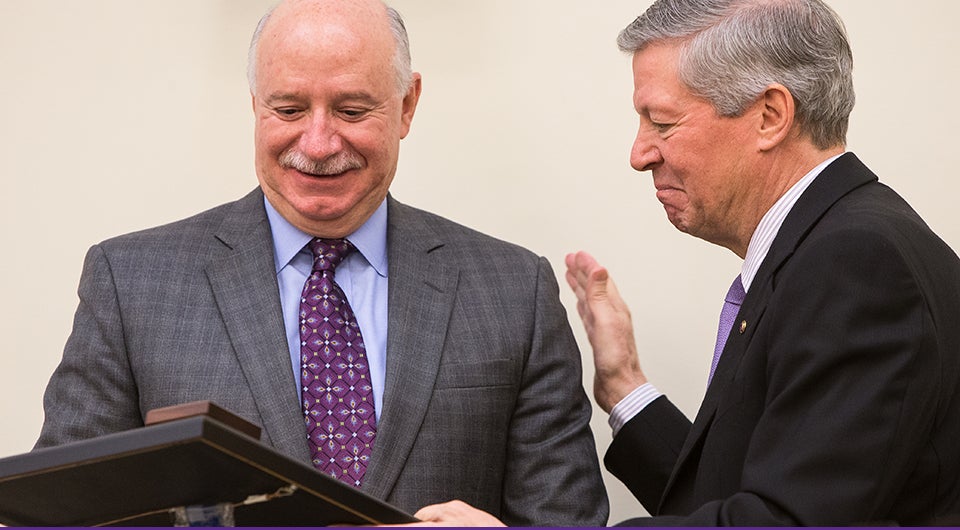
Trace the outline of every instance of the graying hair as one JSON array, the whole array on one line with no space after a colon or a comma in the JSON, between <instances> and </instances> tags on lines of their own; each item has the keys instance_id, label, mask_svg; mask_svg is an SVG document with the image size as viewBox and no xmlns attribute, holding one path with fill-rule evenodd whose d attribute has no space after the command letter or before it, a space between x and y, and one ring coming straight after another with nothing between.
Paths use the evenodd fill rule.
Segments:
<instances>
[{"instance_id":1,"label":"graying hair","mask_svg":"<svg viewBox=\"0 0 960 530\"><path fill-rule=\"evenodd\" d=\"M385 6L387 13L390 27L395 43L395 51L393 60L397 87L401 96L405 95L409 88L413 77L409 40L401 14L392 7ZM256 63L258 46L262 32L277 6L273 6L260 20L253 34L248 51L247 77L251 92L255 92L256 84Z\"/></svg>"},{"instance_id":2,"label":"graying hair","mask_svg":"<svg viewBox=\"0 0 960 530\"><path fill-rule=\"evenodd\" d=\"M674 41L680 43L681 53L678 68L680 81L695 94L709 101L721 116L739 116L771 84L780 83L790 91L795 101L797 125L817 147L824 149L845 143L849 119L855 100L852 78L853 59L843 23L835 12L820 0L658 0L619 34L618 45L623 52L634 53L653 43Z\"/></svg>"}]
</instances>

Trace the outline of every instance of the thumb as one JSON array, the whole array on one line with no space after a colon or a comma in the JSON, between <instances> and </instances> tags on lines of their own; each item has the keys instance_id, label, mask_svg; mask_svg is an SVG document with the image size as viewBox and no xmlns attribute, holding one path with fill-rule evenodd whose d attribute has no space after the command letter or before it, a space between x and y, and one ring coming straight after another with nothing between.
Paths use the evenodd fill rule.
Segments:
<instances>
[{"instance_id":1,"label":"thumb","mask_svg":"<svg viewBox=\"0 0 960 530\"><path fill-rule=\"evenodd\" d=\"M609 274L606 268L602 267L598 267L590 273L586 289L586 294L589 299L598 300L606 300L609 296Z\"/></svg>"}]
</instances>

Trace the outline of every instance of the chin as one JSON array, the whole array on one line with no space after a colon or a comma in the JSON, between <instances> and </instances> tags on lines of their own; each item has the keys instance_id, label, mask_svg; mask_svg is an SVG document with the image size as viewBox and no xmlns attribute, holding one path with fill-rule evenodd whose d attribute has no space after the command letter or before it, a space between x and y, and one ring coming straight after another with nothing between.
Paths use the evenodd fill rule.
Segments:
<instances>
[{"instance_id":1,"label":"chin","mask_svg":"<svg viewBox=\"0 0 960 530\"><path fill-rule=\"evenodd\" d=\"M323 223L334 223L348 215L351 210L350 208L306 208L306 209L297 210L300 215L312 222Z\"/></svg>"}]
</instances>

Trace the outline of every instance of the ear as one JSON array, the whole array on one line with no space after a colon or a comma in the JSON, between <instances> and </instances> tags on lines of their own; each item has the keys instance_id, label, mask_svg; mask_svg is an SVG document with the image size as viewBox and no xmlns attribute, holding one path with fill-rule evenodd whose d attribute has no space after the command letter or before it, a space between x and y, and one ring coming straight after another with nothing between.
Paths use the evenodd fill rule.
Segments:
<instances>
[{"instance_id":1,"label":"ear","mask_svg":"<svg viewBox=\"0 0 960 530\"><path fill-rule=\"evenodd\" d=\"M762 151L767 151L774 148L785 140L792 131L795 117L795 102L793 96L785 86L778 84L772 84L766 88L757 101L761 118L758 133L758 148Z\"/></svg>"},{"instance_id":2,"label":"ear","mask_svg":"<svg viewBox=\"0 0 960 530\"><path fill-rule=\"evenodd\" d=\"M422 81L420 73L414 71L410 86L402 101L401 128L401 133L400 138L405 138L409 131L415 112L422 88Z\"/></svg>"}]
</instances>

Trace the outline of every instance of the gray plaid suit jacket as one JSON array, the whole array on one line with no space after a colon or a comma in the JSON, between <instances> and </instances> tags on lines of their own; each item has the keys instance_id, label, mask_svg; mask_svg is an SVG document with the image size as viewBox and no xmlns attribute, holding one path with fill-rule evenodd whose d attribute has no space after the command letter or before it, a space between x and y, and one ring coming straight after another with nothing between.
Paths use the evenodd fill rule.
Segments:
<instances>
[{"instance_id":1,"label":"gray plaid suit jacket","mask_svg":"<svg viewBox=\"0 0 960 530\"><path fill-rule=\"evenodd\" d=\"M559 298L557 282L547 261L517 246L490 238L437 216L401 204L388 198L389 324L384 400L373 457L364 482L365 491L410 512L428 504L459 498L516 525L603 525L607 516L607 504L589 424L591 407L582 387L580 356ZM147 410L201 399L213 401L263 427L262 440L291 457L310 462L301 410L290 368L274 265L272 239L259 188L242 199L175 223L111 239L90 248L84 263L74 328L44 396L45 420L37 447L50 446L141 426Z\"/></svg>"}]
</instances>

